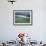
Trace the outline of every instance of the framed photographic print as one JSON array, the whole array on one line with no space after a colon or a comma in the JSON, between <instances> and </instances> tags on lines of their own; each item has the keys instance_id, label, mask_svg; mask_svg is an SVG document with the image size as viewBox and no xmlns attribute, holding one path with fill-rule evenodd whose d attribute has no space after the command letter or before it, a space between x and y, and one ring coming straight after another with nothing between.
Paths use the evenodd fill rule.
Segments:
<instances>
[{"instance_id":1,"label":"framed photographic print","mask_svg":"<svg viewBox=\"0 0 46 46\"><path fill-rule=\"evenodd\" d=\"M14 26L16 24L23 24L21 25L26 24L28 24L26 25L31 24L32 26L32 10L13 10L13 22Z\"/></svg>"}]
</instances>

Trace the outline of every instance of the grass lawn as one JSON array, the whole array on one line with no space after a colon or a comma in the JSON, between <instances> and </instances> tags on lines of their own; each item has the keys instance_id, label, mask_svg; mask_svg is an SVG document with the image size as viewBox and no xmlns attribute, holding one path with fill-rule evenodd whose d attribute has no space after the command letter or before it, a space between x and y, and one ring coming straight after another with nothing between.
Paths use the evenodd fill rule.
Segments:
<instances>
[{"instance_id":1,"label":"grass lawn","mask_svg":"<svg viewBox=\"0 0 46 46\"><path fill-rule=\"evenodd\" d=\"M18 17L15 18L15 23L30 23L30 18Z\"/></svg>"}]
</instances>

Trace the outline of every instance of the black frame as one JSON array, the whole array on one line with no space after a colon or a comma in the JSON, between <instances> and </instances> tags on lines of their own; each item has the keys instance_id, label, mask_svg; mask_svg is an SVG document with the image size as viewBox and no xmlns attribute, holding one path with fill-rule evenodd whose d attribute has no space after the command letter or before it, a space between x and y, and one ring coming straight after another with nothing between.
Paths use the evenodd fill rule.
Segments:
<instances>
[{"instance_id":1,"label":"black frame","mask_svg":"<svg viewBox=\"0 0 46 46\"><path fill-rule=\"evenodd\" d=\"M33 23L33 11L31 10L13 10L13 25L32 25ZM31 13L31 24L15 24L14 21L14 12L16 12L17 11L30 11Z\"/></svg>"}]
</instances>

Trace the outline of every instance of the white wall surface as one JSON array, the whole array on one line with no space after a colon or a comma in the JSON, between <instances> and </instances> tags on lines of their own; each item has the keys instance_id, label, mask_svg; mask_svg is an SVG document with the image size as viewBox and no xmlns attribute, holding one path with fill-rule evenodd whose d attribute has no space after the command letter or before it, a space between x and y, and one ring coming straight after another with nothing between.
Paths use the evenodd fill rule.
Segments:
<instances>
[{"instance_id":1,"label":"white wall surface","mask_svg":"<svg viewBox=\"0 0 46 46\"><path fill-rule=\"evenodd\" d=\"M46 39L46 0L16 0L16 4L15 2L13 5L9 2L6 0L0 0L0 41L3 40L15 40L15 38L16 38L18 33L21 32L26 32L31 34L31 38L34 40L41 41L41 40L45 41ZM31 26L14 26L13 23L13 10L24 10L22 9L27 10L33 10L33 25Z\"/></svg>"}]
</instances>

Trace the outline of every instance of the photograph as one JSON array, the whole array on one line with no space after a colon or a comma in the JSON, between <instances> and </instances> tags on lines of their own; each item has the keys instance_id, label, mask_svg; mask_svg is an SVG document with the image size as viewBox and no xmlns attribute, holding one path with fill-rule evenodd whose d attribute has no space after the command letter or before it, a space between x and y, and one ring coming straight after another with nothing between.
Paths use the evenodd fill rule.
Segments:
<instances>
[{"instance_id":1,"label":"photograph","mask_svg":"<svg viewBox=\"0 0 46 46\"><path fill-rule=\"evenodd\" d=\"M14 24L32 24L32 10L14 10L13 13L13 20Z\"/></svg>"}]
</instances>

